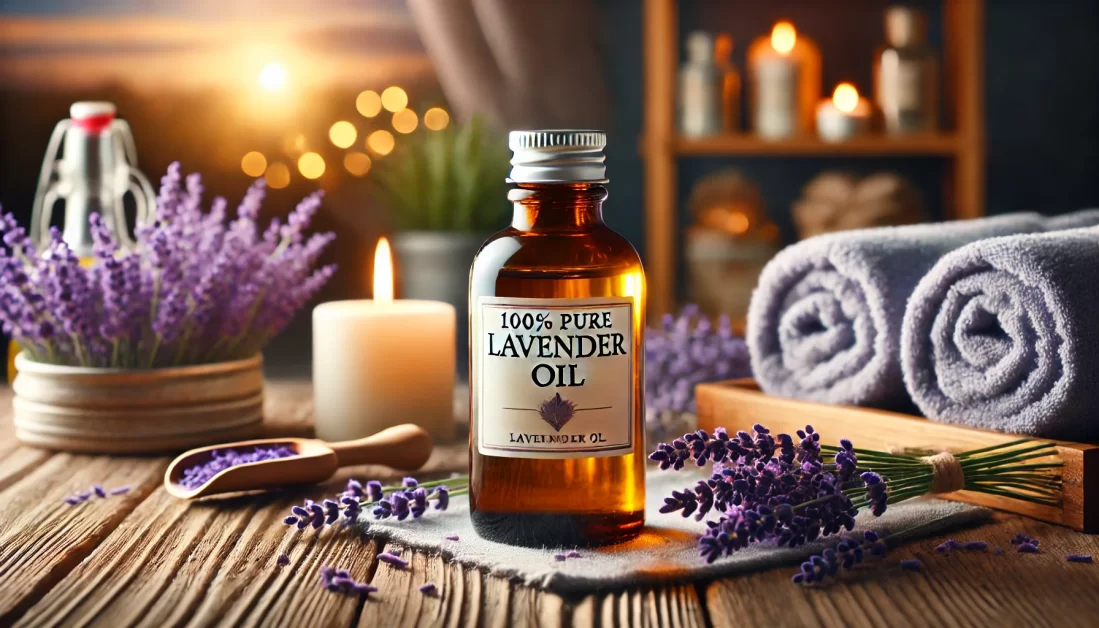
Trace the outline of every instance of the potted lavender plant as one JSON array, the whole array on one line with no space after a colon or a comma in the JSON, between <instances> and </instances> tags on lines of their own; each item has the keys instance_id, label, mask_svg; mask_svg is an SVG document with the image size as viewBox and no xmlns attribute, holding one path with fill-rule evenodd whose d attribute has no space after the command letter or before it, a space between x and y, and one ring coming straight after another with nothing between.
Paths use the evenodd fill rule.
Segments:
<instances>
[{"instance_id":1,"label":"potted lavender plant","mask_svg":"<svg viewBox=\"0 0 1099 628\"><path fill-rule=\"evenodd\" d=\"M490 234L504 227L509 209L504 199L503 187L509 168L509 155L504 141L494 136L478 118L440 131L425 131L397 150L377 172L377 179L397 230L392 244L398 260L401 297L444 301L456 307L459 321L466 321L469 270L476 252ZM466 325L459 324L458 365L464 368L466 349Z\"/></svg>"},{"instance_id":2,"label":"potted lavender plant","mask_svg":"<svg viewBox=\"0 0 1099 628\"><path fill-rule=\"evenodd\" d=\"M215 198L208 213L201 209L203 187L197 173L183 179L176 163L162 180L154 224L138 228L135 247L123 250L99 215L91 218L96 260L86 269L56 230L45 250L38 250L10 215L0 216L0 271L4 287L0 297L0 321L23 349L16 361L14 416L17 437L26 443L58 449L120 453L165 451L256 435L262 426L263 382L261 348L290 322L294 315L334 273L334 267L313 268L333 234L303 235L320 203L320 192L303 199L283 226L277 219L261 234L256 221L265 191L261 180L251 187L227 226L225 199Z\"/></svg>"}]
</instances>

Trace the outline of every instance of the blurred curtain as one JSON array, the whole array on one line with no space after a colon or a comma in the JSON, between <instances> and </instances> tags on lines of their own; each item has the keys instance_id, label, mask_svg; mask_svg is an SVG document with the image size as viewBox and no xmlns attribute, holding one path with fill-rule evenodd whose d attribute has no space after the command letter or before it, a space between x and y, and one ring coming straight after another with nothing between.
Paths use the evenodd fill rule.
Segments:
<instances>
[{"instance_id":1,"label":"blurred curtain","mask_svg":"<svg viewBox=\"0 0 1099 628\"><path fill-rule=\"evenodd\" d=\"M598 15L593 0L409 0L412 16L451 107L463 120L477 113L501 129L528 128L605 128L609 109L609 92L598 48Z\"/></svg>"}]
</instances>

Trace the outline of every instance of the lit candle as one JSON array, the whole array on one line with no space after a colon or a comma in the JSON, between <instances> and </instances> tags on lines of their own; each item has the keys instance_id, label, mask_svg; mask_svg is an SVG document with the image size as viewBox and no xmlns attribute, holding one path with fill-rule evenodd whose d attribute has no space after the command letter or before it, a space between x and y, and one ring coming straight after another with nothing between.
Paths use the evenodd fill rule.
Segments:
<instances>
[{"instance_id":1,"label":"lit candle","mask_svg":"<svg viewBox=\"0 0 1099 628\"><path fill-rule=\"evenodd\" d=\"M841 142L861 134L868 129L870 124L871 108L869 102L860 97L855 87L849 83L841 83L835 88L832 98L822 100L817 107L816 115L817 131L822 140L829 142Z\"/></svg>"},{"instance_id":2,"label":"lit candle","mask_svg":"<svg viewBox=\"0 0 1099 628\"><path fill-rule=\"evenodd\" d=\"M770 36L758 37L748 49L748 65L751 96L750 115L752 131L767 139L780 139L807 133L811 127L814 107L820 93L820 54L815 44L805 36L798 34L791 22L781 21L774 25Z\"/></svg>"},{"instance_id":3,"label":"lit candle","mask_svg":"<svg viewBox=\"0 0 1099 628\"><path fill-rule=\"evenodd\" d=\"M424 428L440 441L454 437L454 398L456 313L452 306L443 302L420 300L394 300L392 261L388 242L382 237L375 252L373 299L339 301L320 304L313 310L313 374L316 433L319 438L330 441L360 438L401 423L414 423Z\"/></svg>"}]
</instances>

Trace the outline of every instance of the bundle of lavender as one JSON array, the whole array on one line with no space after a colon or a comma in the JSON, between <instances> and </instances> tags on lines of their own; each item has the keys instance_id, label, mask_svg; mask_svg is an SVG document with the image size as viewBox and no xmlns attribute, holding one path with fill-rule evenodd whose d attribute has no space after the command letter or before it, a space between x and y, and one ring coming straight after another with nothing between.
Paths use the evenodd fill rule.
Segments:
<instances>
[{"instance_id":1,"label":"bundle of lavender","mask_svg":"<svg viewBox=\"0 0 1099 628\"><path fill-rule=\"evenodd\" d=\"M149 368L238 360L254 355L289 323L295 314L336 271L333 265L314 270L317 259L334 237L332 233L303 235L323 196L319 191L303 199L283 225L277 218L261 233L256 224L265 189L262 181L257 181L247 192L232 221L226 225L226 199L216 197L207 213L202 210L203 187L198 173L182 178L179 163L172 163L161 183L154 224L138 228L135 249L123 251L100 216L91 217L96 260L86 269L54 228L49 245L40 252L10 214L0 216L0 322L32 361L86 367Z\"/></svg>"},{"instance_id":2,"label":"bundle of lavender","mask_svg":"<svg viewBox=\"0 0 1099 628\"><path fill-rule=\"evenodd\" d=\"M821 437L810 425L796 433L797 439L785 434L771 435L769 429L757 424L751 434L743 431L731 436L721 427L712 434L700 430L659 446L649 457L663 469L681 470L690 459L698 466L712 465L712 476L665 498L661 513L679 512L700 521L713 512L718 518L706 522L699 541L699 555L709 563L748 546L764 543L793 547L854 529L855 515L865 508L879 517L890 504L920 496L966 490L1050 505L1058 504L1061 494L1060 461L1041 461L1057 454L1054 444L1020 440L957 454L921 452L894 453L857 449L844 438L837 447L821 445ZM870 532L839 540L835 547L807 560L793 580L798 583L814 583L863 561L865 551L882 556L891 537L907 535L913 530L901 530L885 538Z\"/></svg>"}]
</instances>

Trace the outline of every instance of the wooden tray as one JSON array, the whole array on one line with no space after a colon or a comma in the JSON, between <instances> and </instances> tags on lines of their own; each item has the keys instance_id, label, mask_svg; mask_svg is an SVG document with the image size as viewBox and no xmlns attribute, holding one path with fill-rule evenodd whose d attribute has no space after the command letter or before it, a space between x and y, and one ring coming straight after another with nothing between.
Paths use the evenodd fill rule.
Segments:
<instances>
[{"instance_id":1,"label":"wooden tray","mask_svg":"<svg viewBox=\"0 0 1099 628\"><path fill-rule=\"evenodd\" d=\"M753 380L745 379L698 385L696 392L700 428L710 431L717 427L733 430L749 430L754 423L763 424L774 432L792 433L810 423L821 433L827 444L836 444L840 438L850 438L860 448L884 450L893 447L924 448L958 452L1015 440L1021 436L934 422L921 417L868 408L830 405L774 397L763 394ZM1039 505L1013 499L963 491L942 497L986 506L1065 526L1086 533L1099 533L1099 445L1059 441L1053 441L1058 447L1059 457L1062 461L1063 500L1060 507Z\"/></svg>"}]
</instances>

